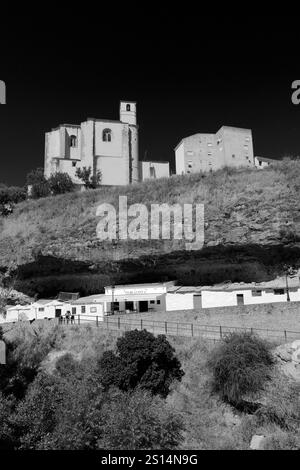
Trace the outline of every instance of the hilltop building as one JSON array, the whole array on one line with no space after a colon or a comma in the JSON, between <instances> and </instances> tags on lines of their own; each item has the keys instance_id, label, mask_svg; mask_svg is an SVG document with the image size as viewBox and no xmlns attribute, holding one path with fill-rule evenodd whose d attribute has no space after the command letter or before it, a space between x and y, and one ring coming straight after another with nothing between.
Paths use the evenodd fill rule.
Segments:
<instances>
[{"instance_id":1,"label":"hilltop building","mask_svg":"<svg viewBox=\"0 0 300 470\"><path fill-rule=\"evenodd\" d=\"M115 186L123 186L147 179L153 179L169 176L169 162L139 162L138 141L138 128L136 116L136 102L128 101L120 101L120 115L119 120L113 120L89 118L79 125L69 124L62 124L45 134L45 150L44 173L46 178L57 172L68 173L76 185L82 188L83 184L76 176L76 168L91 167L93 176L101 170L101 185Z\"/></svg>"},{"instance_id":2,"label":"hilltop building","mask_svg":"<svg viewBox=\"0 0 300 470\"><path fill-rule=\"evenodd\" d=\"M185 138L175 147L176 174L185 174L202 172L215 171L225 166L234 167L253 167L254 163L252 132L250 129L244 129L224 126L215 134L196 134Z\"/></svg>"}]
</instances>

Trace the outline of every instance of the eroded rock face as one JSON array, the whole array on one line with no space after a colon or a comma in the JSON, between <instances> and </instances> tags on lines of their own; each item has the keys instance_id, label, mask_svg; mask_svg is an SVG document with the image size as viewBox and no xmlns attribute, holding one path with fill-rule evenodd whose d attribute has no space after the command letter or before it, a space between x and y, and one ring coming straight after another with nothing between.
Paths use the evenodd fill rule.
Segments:
<instances>
[{"instance_id":1,"label":"eroded rock face","mask_svg":"<svg viewBox=\"0 0 300 470\"><path fill-rule=\"evenodd\" d=\"M274 354L278 362L280 368L283 373L289 377L295 380L300 382L300 340L297 340L291 343L285 345L281 345L275 349Z\"/></svg>"}]
</instances>

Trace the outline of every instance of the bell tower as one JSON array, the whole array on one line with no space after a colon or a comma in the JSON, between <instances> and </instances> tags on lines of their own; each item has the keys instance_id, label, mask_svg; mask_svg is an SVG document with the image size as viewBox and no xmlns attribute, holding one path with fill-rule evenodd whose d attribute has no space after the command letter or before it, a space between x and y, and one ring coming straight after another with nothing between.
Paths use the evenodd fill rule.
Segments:
<instances>
[{"instance_id":1,"label":"bell tower","mask_svg":"<svg viewBox=\"0 0 300 470\"><path fill-rule=\"evenodd\" d=\"M124 123L127 123L131 125L136 125L136 102L128 101L120 101L120 121Z\"/></svg>"}]
</instances>

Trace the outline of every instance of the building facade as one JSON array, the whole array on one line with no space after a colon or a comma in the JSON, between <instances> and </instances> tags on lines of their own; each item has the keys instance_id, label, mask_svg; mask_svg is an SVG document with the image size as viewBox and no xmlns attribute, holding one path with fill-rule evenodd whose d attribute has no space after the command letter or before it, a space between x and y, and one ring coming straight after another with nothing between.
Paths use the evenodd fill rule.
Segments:
<instances>
[{"instance_id":1,"label":"building facade","mask_svg":"<svg viewBox=\"0 0 300 470\"><path fill-rule=\"evenodd\" d=\"M90 167L94 176L99 170L101 174L101 185L120 186L134 183L139 181L138 133L138 127L136 121L136 102L120 101L120 119L115 121L111 120L89 118L79 125L62 124L45 135L45 153L44 172L46 178L57 172L64 172L69 174L76 185L83 186L82 181L77 178L76 173L77 168Z\"/></svg>"},{"instance_id":2,"label":"building facade","mask_svg":"<svg viewBox=\"0 0 300 470\"><path fill-rule=\"evenodd\" d=\"M170 175L170 171L169 162L165 161L141 161L140 163L141 179L142 181L150 179L168 178Z\"/></svg>"},{"instance_id":3,"label":"building facade","mask_svg":"<svg viewBox=\"0 0 300 470\"><path fill-rule=\"evenodd\" d=\"M248 167L250 168L254 166L254 158L252 132L250 129L246 129L224 126L215 134L196 134L186 138L182 139L175 149L176 174L184 174L204 172L215 171L225 166L238 168L239 167Z\"/></svg>"}]
</instances>

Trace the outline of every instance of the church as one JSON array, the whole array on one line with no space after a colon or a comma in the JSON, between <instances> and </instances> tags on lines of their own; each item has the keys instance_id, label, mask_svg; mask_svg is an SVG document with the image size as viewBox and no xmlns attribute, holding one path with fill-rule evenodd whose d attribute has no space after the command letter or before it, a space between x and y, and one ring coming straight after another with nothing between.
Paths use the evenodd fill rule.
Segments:
<instances>
[{"instance_id":1,"label":"church","mask_svg":"<svg viewBox=\"0 0 300 470\"><path fill-rule=\"evenodd\" d=\"M136 102L120 101L120 120L112 120L89 118L79 125L69 124L62 124L45 135L45 176L47 177L56 172L68 173L75 184L82 186L83 182L76 177L77 168L90 167L94 176L99 170L101 174L101 185L116 185L120 186L129 184L139 181L138 138L138 127L136 123Z\"/></svg>"},{"instance_id":2,"label":"church","mask_svg":"<svg viewBox=\"0 0 300 470\"><path fill-rule=\"evenodd\" d=\"M62 124L45 134L45 152L44 173L46 178L57 172L68 173L75 184L82 188L84 183L75 176L77 168L90 167L94 176L99 170L101 174L101 185L112 186L122 186L139 182L144 180L169 176L169 162L139 162L138 139L138 128L136 116L136 102L130 101L120 101L119 120L113 120L89 118L79 125L69 124Z\"/></svg>"}]
</instances>

